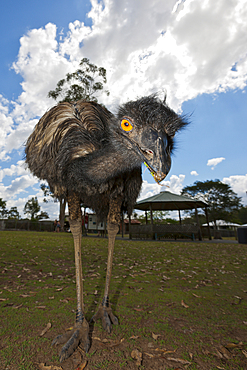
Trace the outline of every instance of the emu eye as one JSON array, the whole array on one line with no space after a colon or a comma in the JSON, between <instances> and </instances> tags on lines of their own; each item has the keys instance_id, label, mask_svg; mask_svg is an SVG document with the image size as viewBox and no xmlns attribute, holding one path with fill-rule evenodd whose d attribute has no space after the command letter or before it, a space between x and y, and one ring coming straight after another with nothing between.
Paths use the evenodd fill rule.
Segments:
<instances>
[{"instance_id":1,"label":"emu eye","mask_svg":"<svg viewBox=\"0 0 247 370\"><path fill-rule=\"evenodd\" d=\"M125 131L127 132L132 131L133 127L133 126L129 120L125 119L124 118L121 122L121 128Z\"/></svg>"}]
</instances>

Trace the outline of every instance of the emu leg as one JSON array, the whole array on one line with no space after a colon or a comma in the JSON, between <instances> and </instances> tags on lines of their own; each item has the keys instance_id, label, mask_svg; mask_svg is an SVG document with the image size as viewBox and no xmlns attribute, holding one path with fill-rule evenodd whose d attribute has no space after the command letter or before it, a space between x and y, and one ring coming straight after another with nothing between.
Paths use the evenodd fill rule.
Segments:
<instances>
[{"instance_id":1,"label":"emu leg","mask_svg":"<svg viewBox=\"0 0 247 370\"><path fill-rule=\"evenodd\" d=\"M111 332L112 324L117 325L119 320L113 315L110 305L109 298L110 279L111 279L112 268L113 254L114 250L115 238L119 229L120 217L120 211L122 200L122 198L118 198L113 200L110 204L109 214L107 219L108 225L107 224L108 236L108 255L107 268L105 288L104 295L102 302L98 310L91 320L95 321L101 317L103 328L109 333Z\"/></svg>"},{"instance_id":2,"label":"emu leg","mask_svg":"<svg viewBox=\"0 0 247 370\"><path fill-rule=\"evenodd\" d=\"M73 235L74 242L75 256L76 280L77 304L76 317L76 321L72 331L66 333L62 335L57 336L54 340L52 344L65 344L62 349L60 353L60 362L66 360L75 350L82 341L84 348L85 352L88 352L89 346L90 344L88 335L89 331L89 326L85 318L84 310L83 295L82 265L81 260L81 246L82 224L81 211L80 206L80 202L79 198L75 195L68 198L70 218L70 228Z\"/></svg>"}]
</instances>

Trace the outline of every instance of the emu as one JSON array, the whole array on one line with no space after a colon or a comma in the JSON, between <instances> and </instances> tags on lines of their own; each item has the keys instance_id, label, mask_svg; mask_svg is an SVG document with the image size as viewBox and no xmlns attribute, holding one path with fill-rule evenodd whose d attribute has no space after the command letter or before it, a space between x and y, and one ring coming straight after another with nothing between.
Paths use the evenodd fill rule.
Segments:
<instances>
[{"instance_id":1,"label":"emu","mask_svg":"<svg viewBox=\"0 0 247 370\"><path fill-rule=\"evenodd\" d=\"M102 219L107 218L108 244L108 255L105 288L102 302L92 320L101 319L103 327L108 333L112 330L112 324L118 324L118 320L114 315L111 308L109 298L109 291L115 238L119 228L121 211L131 215L142 185L141 166L144 162L158 183L162 181L170 170L172 150L174 146L174 134L188 123L183 117L179 116L167 106L166 101L162 101L155 95L150 95L134 101L130 101L119 107L118 112L115 116L104 107L94 102L82 101L61 103L49 110L39 121L27 141L25 151L26 162L31 172L39 178L46 180L55 196L64 196L68 200L70 227L74 240L75 258L77 306L75 324L72 331L54 338L53 344L64 344L60 353L60 362L68 358L81 342L87 352L90 346L89 335L89 325L85 318L83 295L83 287L81 253L82 223L81 202L96 212L97 216Z\"/></svg>"}]
</instances>

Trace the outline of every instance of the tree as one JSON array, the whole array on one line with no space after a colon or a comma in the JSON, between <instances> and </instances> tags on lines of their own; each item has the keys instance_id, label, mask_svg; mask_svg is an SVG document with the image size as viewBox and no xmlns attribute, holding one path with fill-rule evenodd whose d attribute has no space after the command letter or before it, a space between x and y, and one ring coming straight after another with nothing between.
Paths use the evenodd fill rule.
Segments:
<instances>
[{"instance_id":1,"label":"tree","mask_svg":"<svg viewBox=\"0 0 247 370\"><path fill-rule=\"evenodd\" d=\"M44 183L43 182L40 186L40 187L44 194L44 198L43 201L44 203L48 203L50 201L49 197L53 198L54 199L55 197L53 193L51 191L49 187L49 186Z\"/></svg>"},{"instance_id":2,"label":"tree","mask_svg":"<svg viewBox=\"0 0 247 370\"><path fill-rule=\"evenodd\" d=\"M170 218L169 221L167 221L166 217L169 213L169 211L153 211L152 213L153 223L156 224L164 224L168 222L169 222L170 224ZM147 222L146 221L146 215L139 215L137 219L143 223ZM147 219L150 223L151 218L150 211L147 211Z\"/></svg>"},{"instance_id":3,"label":"tree","mask_svg":"<svg viewBox=\"0 0 247 370\"><path fill-rule=\"evenodd\" d=\"M24 214L26 214L30 215L31 219L36 219L37 217L38 212L40 211L40 207L38 203L37 197L32 197L25 205L24 210Z\"/></svg>"},{"instance_id":4,"label":"tree","mask_svg":"<svg viewBox=\"0 0 247 370\"><path fill-rule=\"evenodd\" d=\"M241 198L232 190L228 184L224 184L218 180L208 180L203 182L197 181L191 186L187 186L183 188L182 193L184 195L188 195L193 197L196 199L202 199L209 204L208 211L209 221L213 221L216 228L216 220L221 219L230 220L233 214L240 209L241 205Z\"/></svg>"},{"instance_id":5,"label":"tree","mask_svg":"<svg viewBox=\"0 0 247 370\"><path fill-rule=\"evenodd\" d=\"M90 62L88 58L83 58L79 64L79 68L73 73L68 73L65 78L60 80L57 84L57 87L53 90L49 91L48 96L56 100L60 98L59 102L66 102L77 101L83 99L89 101L93 101L97 102L99 100L97 98L100 93L104 92L108 97L109 91L104 89L104 85L107 81L106 76L106 70L102 67L98 67Z\"/></svg>"},{"instance_id":6,"label":"tree","mask_svg":"<svg viewBox=\"0 0 247 370\"><path fill-rule=\"evenodd\" d=\"M20 216L19 211L18 213L17 207L11 207L9 211L8 212L8 218L11 219L15 219L19 220Z\"/></svg>"},{"instance_id":7,"label":"tree","mask_svg":"<svg viewBox=\"0 0 247 370\"><path fill-rule=\"evenodd\" d=\"M39 220L44 219L48 219L49 217L48 213L44 211L41 211L40 214L37 215L37 219Z\"/></svg>"},{"instance_id":8,"label":"tree","mask_svg":"<svg viewBox=\"0 0 247 370\"><path fill-rule=\"evenodd\" d=\"M33 220L38 220L46 218L49 218L49 215L45 212L41 211L41 212L42 213L38 214L40 211L41 206L40 208L37 198L38 197L32 197L25 205L24 210L24 214L26 214L30 215L32 221Z\"/></svg>"},{"instance_id":9,"label":"tree","mask_svg":"<svg viewBox=\"0 0 247 370\"><path fill-rule=\"evenodd\" d=\"M65 214L66 202L67 202L66 197L58 197L58 199L60 203L60 210L59 219L61 227L61 231L64 231ZM54 195L51 191L48 185L47 185L43 183L41 186L40 186L44 194L44 197L43 202L47 203L50 201L49 197L50 197L54 200L52 201L56 201L57 197L56 199Z\"/></svg>"},{"instance_id":10,"label":"tree","mask_svg":"<svg viewBox=\"0 0 247 370\"><path fill-rule=\"evenodd\" d=\"M239 209L238 217L239 221L243 224L247 224L247 207L241 207L240 211Z\"/></svg>"},{"instance_id":11,"label":"tree","mask_svg":"<svg viewBox=\"0 0 247 370\"><path fill-rule=\"evenodd\" d=\"M6 207L6 201L4 201L1 197L0 199L0 216L1 218L5 218L8 213L8 211Z\"/></svg>"}]
</instances>

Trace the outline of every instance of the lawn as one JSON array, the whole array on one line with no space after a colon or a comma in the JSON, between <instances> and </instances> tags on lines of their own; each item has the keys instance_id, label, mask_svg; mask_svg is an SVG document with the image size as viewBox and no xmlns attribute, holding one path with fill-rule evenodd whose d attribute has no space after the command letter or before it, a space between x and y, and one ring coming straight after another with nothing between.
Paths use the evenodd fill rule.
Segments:
<instances>
[{"instance_id":1,"label":"lawn","mask_svg":"<svg viewBox=\"0 0 247 370\"><path fill-rule=\"evenodd\" d=\"M223 369L228 370L247 369L247 245L239 244L183 242L161 242L117 240L115 246L113 273L111 284L111 301L114 314L118 317L120 325L114 327L112 333L108 334L102 330L100 322L90 324L91 348L86 355L80 347L71 358L60 364L58 358L60 347L51 347L53 338L73 326L76 306L75 277L73 241L71 234L61 233L2 231L0 237L0 369L19 370L37 370L114 369L168 369L206 369L210 370ZM103 294L107 255L107 239L94 237L82 237L82 259L84 278L86 319L89 321L101 301Z\"/></svg>"}]
</instances>

